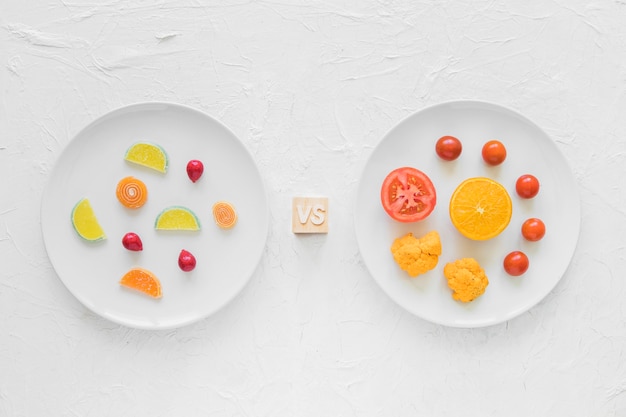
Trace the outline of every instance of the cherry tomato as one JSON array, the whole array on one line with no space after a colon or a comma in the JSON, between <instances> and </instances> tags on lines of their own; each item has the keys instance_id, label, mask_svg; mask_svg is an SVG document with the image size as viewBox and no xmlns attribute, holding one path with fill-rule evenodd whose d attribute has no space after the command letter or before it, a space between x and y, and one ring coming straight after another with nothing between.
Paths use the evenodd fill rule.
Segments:
<instances>
[{"instance_id":1,"label":"cherry tomato","mask_svg":"<svg viewBox=\"0 0 626 417\"><path fill-rule=\"evenodd\" d=\"M434 210L436 203L436 193L435 188L429 177L420 170L410 167L402 167L396 169L389 173L385 179L381 188L381 201L384 209L390 217L401 222L416 222L424 219Z\"/></svg>"},{"instance_id":2,"label":"cherry tomato","mask_svg":"<svg viewBox=\"0 0 626 417\"><path fill-rule=\"evenodd\" d=\"M495 166L501 164L506 158L507 154L505 146L499 141L495 140L492 140L485 143L482 149L482 156L485 162L489 165Z\"/></svg>"},{"instance_id":3,"label":"cherry tomato","mask_svg":"<svg viewBox=\"0 0 626 417\"><path fill-rule=\"evenodd\" d=\"M534 197L538 194L540 186L538 179L532 175L526 174L519 177L516 182L516 191L519 196L523 198L529 199Z\"/></svg>"},{"instance_id":4,"label":"cherry tomato","mask_svg":"<svg viewBox=\"0 0 626 417\"><path fill-rule=\"evenodd\" d=\"M504 259L503 265L505 270L509 275L514 276L519 276L525 273L528 269L529 265L529 261L527 256L523 252L519 251L513 251L507 255Z\"/></svg>"},{"instance_id":5,"label":"cherry tomato","mask_svg":"<svg viewBox=\"0 0 626 417\"><path fill-rule=\"evenodd\" d=\"M545 225L541 219L535 218L528 218L522 225L521 231L524 238L529 241L539 241L544 237L545 233Z\"/></svg>"},{"instance_id":6,"label":"cherry tomato","mask_svg":"<svg viewBox=\"0 0 626 417\"><path fill-rule=\"evenodd\" d=\"M459 139L455 137L451 136L442 136L436 143L436 152L439 157L444 160L448 161L452 161L458 158L462 151L462 145Z\"/></svg>"}]
</instances>

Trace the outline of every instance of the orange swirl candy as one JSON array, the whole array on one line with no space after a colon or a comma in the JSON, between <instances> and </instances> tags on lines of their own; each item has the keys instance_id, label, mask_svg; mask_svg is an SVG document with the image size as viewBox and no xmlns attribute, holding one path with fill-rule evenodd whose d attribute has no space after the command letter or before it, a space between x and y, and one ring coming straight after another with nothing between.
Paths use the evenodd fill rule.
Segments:
<instances>
[{"instance_id":1,"label":"orange swirl candy","mask_svg":"<svg viewBox=\"0 0 626 417\"><path fill-rule=\"evenodd\" d=\"M237 215L235 210L233 206L229 203L224 201L219 202L215 203L212 210L215 221L218 226L224 229L230 229L236 224L237 220Z\"/></svg>"},{"instance_id":2,"label":"orange swirl candy","mask_svg":"<svg viewBox=\"0 0 626 417\"><path fill-rule=\"evenodd\" d=\"M130 176L122 179L117 184L116 195L121 204L128 208L135 209L144 205L147 200L148 194L146 185L140 180L134 177Z\"/></svg>"}]
</instances>

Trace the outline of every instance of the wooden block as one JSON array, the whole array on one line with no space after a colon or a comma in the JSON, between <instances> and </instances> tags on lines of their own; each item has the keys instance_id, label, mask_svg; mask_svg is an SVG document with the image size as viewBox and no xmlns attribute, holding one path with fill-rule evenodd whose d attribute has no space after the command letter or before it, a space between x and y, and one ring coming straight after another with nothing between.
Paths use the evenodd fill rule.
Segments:
<instances>
[{"instance_id":1,"label":"wooden block","mask_svg":"<svg viewBox=\"0 0 626 417\"><path fill-rule=\"evenodd\" d=\"M324 197L294 197L292 204L292 233L328 233L328 198Z\"/></svg>"}]
</instances>

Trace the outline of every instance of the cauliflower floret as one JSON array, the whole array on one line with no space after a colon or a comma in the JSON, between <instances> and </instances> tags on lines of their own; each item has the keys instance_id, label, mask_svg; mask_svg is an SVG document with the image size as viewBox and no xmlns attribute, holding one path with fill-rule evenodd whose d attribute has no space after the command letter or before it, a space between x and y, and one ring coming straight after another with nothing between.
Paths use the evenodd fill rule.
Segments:
<instances>
[{"instance_id":1,"label":"cauliflower floret","mask_svg":"<svg viewBox=\"0 0 626 417\"><path fill-rule=\"evenodd\" d=\"M403 270L407 271L412 278L431 270L435 268L438 262L438 258L442 251L441 243L439 235L437 231L432 231L420 238L415 238L411 232L402 237L396 239L392 244L391 249L394 259Z\"/></svg>"},{"instance_id":2,"label":"cauliflower floret","mask_svg":"<svg viewBox=\"0 0 626 417\"><path fill-rule=\"evenodd\" d=\"M464 302L470 302L483 294L489 282L484 270L474 258L462 258L450 263L446 264L443 271L449 287L453 290L452 297L456 300Z\"/></svg>"}]
</instances>

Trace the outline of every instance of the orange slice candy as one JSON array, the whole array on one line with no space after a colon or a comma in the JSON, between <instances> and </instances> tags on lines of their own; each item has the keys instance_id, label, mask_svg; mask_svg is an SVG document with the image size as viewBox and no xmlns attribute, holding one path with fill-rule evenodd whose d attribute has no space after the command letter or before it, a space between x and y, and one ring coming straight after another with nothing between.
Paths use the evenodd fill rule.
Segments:
<instances>
[{"instance_id":1,"label":"orange slice candy","mask_svg":"<svg viewBox=\"0 0 626 417\"><path fill-rule=\"evenodd\" d=\"M128 176L119 181L116 190L116 195L121 204L129 208L134 209L142 207L147 200L148 194L146 185L140 180L132 176Z\"/></svg>"},{"instance_id":2,"label":"orange slice candy","mask_svg":"<svg viewBox=\"0 0 626 417\"><path fill-rule=\"evenodd\" d=\"M458 231L467 238L474 240L487 240L495 237L505 230L511 220L512 212L512 203L509 194L501 184L489 178L484 177L468 178L458 186L452 195L449 206L449 212L451 221Z\"/></svg>"},{"instance_id":3,"label":"orange slice candy","mask_svg":"<svg viewBox=\"0 0 626 417\"><path fill-rule=\"evenodd\" d=\"M219 202L215 203L212 210L215 221L218 226L224 229L230 229L236 224L237 220L237 214L233 206L229 203L224 201Z\"/></svg>"},{"instance_id":4,"label":"orange slice candy","mask_svg":"<svg viewBox=\"0 0 626 417\"><path fill-rule=\"evenodd\" d=\"M161 284L157 277L151 272L142 268L134 268L127 272L120 281L120 284L125 287L135 290L154 298L162 298Z\"/></svg>"}]
</instances>

